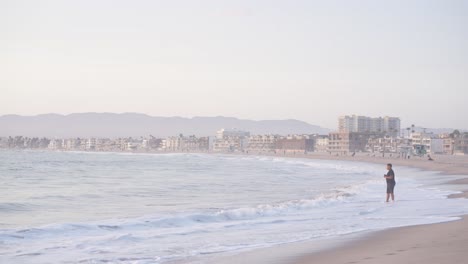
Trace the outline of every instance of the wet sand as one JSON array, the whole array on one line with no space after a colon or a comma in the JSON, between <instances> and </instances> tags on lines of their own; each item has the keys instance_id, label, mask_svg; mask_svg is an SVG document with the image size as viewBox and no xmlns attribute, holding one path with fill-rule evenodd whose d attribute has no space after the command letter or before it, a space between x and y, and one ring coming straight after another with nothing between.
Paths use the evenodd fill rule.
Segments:
<instances>
[{"instance_id":1,"label":"wet sand","mask_svg":"<svg viewBox=\"0 0 468 264\"><path fill-rule=\"evenodd\" d=\"M464 217L462 220L437 224L397 228L374 233L366 237L346 244L346 245L317 253L303 256L291 261L290 263L299 264L326 263L328 264L363 263L377 263L382 264L405 263L420 263L431 264L454 263L468 263L468 220Z\"/></svg>"}]
</instances>

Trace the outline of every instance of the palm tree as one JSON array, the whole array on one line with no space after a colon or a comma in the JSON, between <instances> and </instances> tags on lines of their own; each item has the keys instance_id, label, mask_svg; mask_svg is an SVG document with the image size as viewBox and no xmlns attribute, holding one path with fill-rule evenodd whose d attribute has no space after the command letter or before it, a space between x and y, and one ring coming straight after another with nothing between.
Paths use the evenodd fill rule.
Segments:
<instances>
[{"instance_id":1,"label":"palm tree","mask_svg":"<svg viewBox=\"0 0 468 264\"><path fill-rule=\"evenodd\" d=\"M460 135L461 134L459 130L455 130L450 134L450 138L458 138Z\"/></svg>"}]
</instances>

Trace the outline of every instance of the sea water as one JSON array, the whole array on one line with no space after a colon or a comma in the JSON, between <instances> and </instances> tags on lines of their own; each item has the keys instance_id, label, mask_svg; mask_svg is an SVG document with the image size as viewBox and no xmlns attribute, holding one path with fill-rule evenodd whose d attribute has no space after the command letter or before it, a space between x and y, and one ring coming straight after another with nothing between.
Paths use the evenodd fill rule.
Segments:
<instances>
[{"instance_id":1,"label":"sea water","mask_svg":"<svg viewBox=\"0 0 468 264\"><path fill-rule=\"evenodd\" d=\"M381 165L352 162L253 156L198 154L152 154L22 151L1 150L0 158L0 263L161 263L173 261L187 261L229 252L242 251L292 242L326 239L364 231L380 230L386 228L455 220L460 215L468 213L468 203L463 199L447 199L448 195L455 192L435 184L447 178L434 173L405 168L394 168L396 175L396 203L385 203L385 162Z\"/></svg>"}]
</instances>

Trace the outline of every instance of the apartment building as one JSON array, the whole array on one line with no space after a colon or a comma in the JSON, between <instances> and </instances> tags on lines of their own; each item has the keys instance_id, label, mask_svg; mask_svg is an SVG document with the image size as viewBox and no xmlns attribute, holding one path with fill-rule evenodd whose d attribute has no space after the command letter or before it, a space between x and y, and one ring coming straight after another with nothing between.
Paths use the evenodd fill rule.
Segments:
<instances>
[{"instance_id":1,"label":"apartment building","mask_svg":"<svg viewBox=\"0 0 468 264\"><path fill-rule=\"evenodd\" d=\"M295 153L302 152L302 153L306 152L310 152L314 151L315 144L315 140L311 137L313 136L305 135L289 135L291 136L284 137L277 140L276 145L276 151L280 153L291 153L291 152Z\"/></svg>"},{"instance_id":2,"label":"apartment building","mask_svg":"<svg viewBox=\"0 0 468 264\"><path fill-rule=\"evenodd\" d=\"M343 116L339 117L338 122L338 126L339 132L377 133L383 132L392 137L397 137L400 133L401 126L399 118L395 117L377 117L375 118L364 116L351 115L353 116Z\"/></svg>"},{"instance_id":3,"label":"apartment building","mask_svg":"<svg viewBox=\"0 0 468 264\"><path fill-rule=\"evenodd\" d=\"M329 136L327 135L316 135L313 137L315 141L314 152L326 152L328 151L329 141Z\"/></svg>"},{"instance_id":4,"label":"apartment building","mask_svg":"<svg viewBox=\"0 0 468 264\"><path fill-rule=\"evenodd\" d=\"M213 151L220 152L228 152L243 151L247 148L250 135L250 132L233 129L228 130L222 129L216 132L216 138L213 144Z\"/></svg>"},{"instance_id":5,"label":"apartment building","mask_svg":"<svg viewBox=\"0 0 468 264\"><path fill-rule=\"evenodd\" d=\"M402 151L402 146L406 146L408 144L407 139L391 137L389 136L386 136L382 137L370 137L366 146L366 151L374 153L401 153Z\"/></svg>"},{"instance_id":6,"label":"apartment building","mask_svg":"<svg viewBox=\"0 0 468 264\"><path fill-rule=\"evenodd\" d=\"M355 132L331 132L329 135L329 142L328 151L333 154L345 155L350 153L366 151L366 147L370 138L380 138L385 135L382 133Z\"/></svg>"},{"instance_id":7,"label":"apartment building","mask_svg":"<svg viewBox=\"0 0 468 264\"><path fill-rule=\"evenodd\" d=\"M279 136L275 135L253 135L248 138L248 141L246 150L250 152L273 152L275 149L276 143L279 138Z\"/></svg>"},{"instance_id":8,"label":"apartment building","mask_svg":"<svg viewBox=\"0 0 468 264\"><path fill-rule=\"evenodd\" d=\"M230 137L220 139L216 139L213 144L213 151L218 152L231 152L244 151L248 145L248 138Z\"/></svg>"}]
</instances>

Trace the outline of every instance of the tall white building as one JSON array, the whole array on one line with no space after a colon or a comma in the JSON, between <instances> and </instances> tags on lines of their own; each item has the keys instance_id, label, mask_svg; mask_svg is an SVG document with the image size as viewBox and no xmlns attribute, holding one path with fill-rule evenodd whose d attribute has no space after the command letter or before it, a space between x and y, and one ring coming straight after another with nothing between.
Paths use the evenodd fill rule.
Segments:
<instances>
[{"instance_id":1,"label":"tall white building","mask_svg":"<svg viewBox=\"0 0 468 264\"><path fill-rule=\"evenodd\" d=\"M351 115L353 116L343 116L339 117L339 132L360 132L379 133L383 132L395 137L399 135L400 129L400 119L396 117L377 117L375 118L363 116Z\"/></svg>"},{"instance_id":2,"label":"tall white building","mask_svg":"<svg viewBox=\"0 0 468 264\"><path fill-rule=\"evenodd\" d=\"M390 135L397 136L399 135L401 128L401 122L399 118L393 117L389 117L387 116L383 118L383 131L388 132L389 132Z\"/></svg>"}]
</instances>

